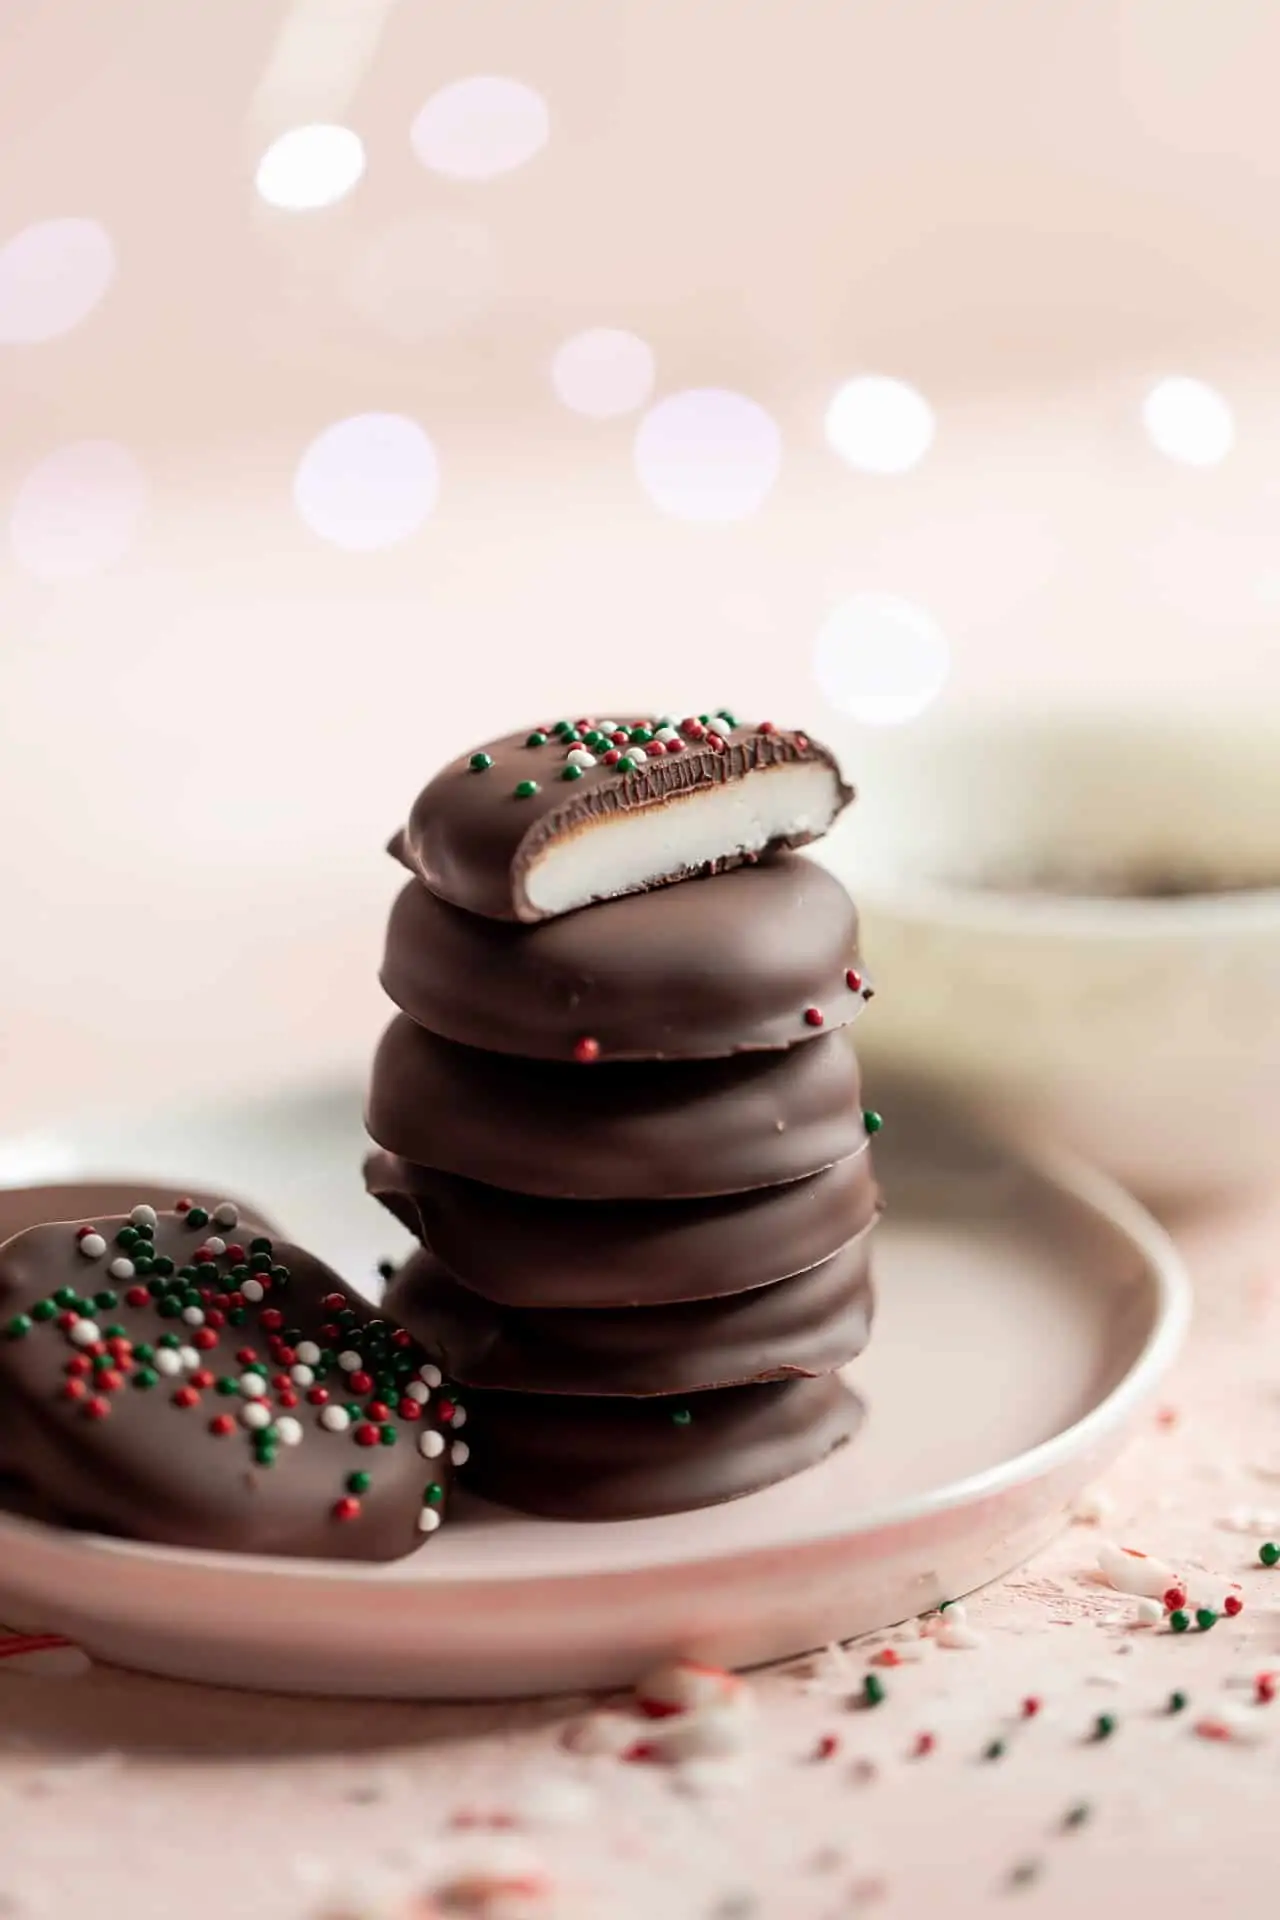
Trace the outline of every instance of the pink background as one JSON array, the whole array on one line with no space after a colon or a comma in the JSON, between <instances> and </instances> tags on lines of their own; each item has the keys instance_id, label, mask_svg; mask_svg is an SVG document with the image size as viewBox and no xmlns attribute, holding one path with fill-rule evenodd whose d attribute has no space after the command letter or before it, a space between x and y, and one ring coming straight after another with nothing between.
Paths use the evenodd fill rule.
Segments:
<instances>
[{"instance_id":1,"label":"pink background","mask_svg":"<svg viewBox=\"0 0 1280 1920\"><path fill-rule=\"evenodd\" d=\"M1113 0L1047 10L1007 0L650 5L518 0L264 0L251 7L8 0L0 94L8 157L0 192L0 612L0 800L6 887L0 959L0 1127L36 1127L72 1106L276 1081L358 1063L381 1013L371 974L391 874L378 849L433 763L473 737L586 702L722 702L824 726L857 762L857 725L814 685L818 626L849 595L886 592L921 608L951 642L946 701L1254 699L1275 685L1278 257L1274 204L1280 137L1271 102L1280 23L1260 0L1221 0L1213 9ZM401 414L429 438L438 482L434 507L391 546L353 552L303 523L292 492L303 454L336 421L376 412ZM777 480L727 522L684 520L656 503L635 469L646 404L724 388L764 408L778 430ZM540 98L548 138L526 163L484 179L441 172L439 144L409 135L426 102L472 76L505 76ZM910 383L934 411L933 445L908 472L856 471L825 443L823 415L842 382L871 373ZM344 200L308 213L273 209L254 190L257 162L277 134L312 120L344 123L364 141L366 172ZM648 343L654 384L608 419L576 413L556 396L551 364L565 341L602 326ZM1157 452L1141 414L1152 382L1181 374L1216 388L1235 420L1229 456L1199 467ZM740 449L725 469L682 442L663 468L669 495L754 471ZM491 99L474 154L505 134ZM95 225L70 237L30 231L66 219Z\"/></svg>"}]
</instances>

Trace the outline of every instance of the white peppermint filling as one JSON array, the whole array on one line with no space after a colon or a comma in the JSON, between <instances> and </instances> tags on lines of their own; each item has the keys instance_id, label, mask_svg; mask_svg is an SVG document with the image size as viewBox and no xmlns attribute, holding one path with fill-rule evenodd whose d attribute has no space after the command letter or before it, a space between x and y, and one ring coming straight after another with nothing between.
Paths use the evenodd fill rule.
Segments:
<instances>
[{"instance_id":1,"label":"white peppermint filling","mask_svg":"<svg viewBox=\"0 0 1280 1920\"><path fill-rule=\"evenodd\" d=\"M838 812L840 800L837 776L821 761L761 768L726 783L671 796L652 805L588 820L567 836L551 843L527 870L524 885L530 905L547 916L569 912L595 901L628 893L733 856L759 851L778 838L824 833Z\"/></svg>"}]
</instances>

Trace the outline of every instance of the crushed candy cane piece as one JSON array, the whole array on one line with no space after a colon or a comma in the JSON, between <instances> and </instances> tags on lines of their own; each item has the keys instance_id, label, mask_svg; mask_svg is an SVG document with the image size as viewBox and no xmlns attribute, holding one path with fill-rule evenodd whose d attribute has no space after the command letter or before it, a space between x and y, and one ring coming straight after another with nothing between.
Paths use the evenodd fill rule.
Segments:
<instances>
[{"instance_id":1,"label":"crushed candy cane piece","mask_svg":"<svg viewBox=\"0 0 1280 1920\"><path fill-rule=\"evenodd\" d=\"M1112 1498L1100 1489L1090 1489L1078 1497L1071 1507L1071 1518L1074 1523L1084 1525L1099 1525L1115 1516L1116 1504Z\"/></svg>"},{"instance_id":2,"label":"crushed candy cane piece","mask_svg":"<svg viewBox=\"0 0 1280 1920\"><path fill-rule=\"evenodd\" d=\"M1118 1547L1114 1543L1103 1541L1098 1547L1098 1567L1114 1590L1134 1596L1162 1600L1165 1593L1178 1582L1174 1570L1161 1561L1132 1549Z\"/></svg>"},{"instance_id":3,"label":"crushed candy cane piece","mask_svg":"<svg viewBox=\"0 0 1280 1920\"><path fill-rule=\"evenodd\" d=\"M1165 1609L1161 1601L1143 1595L1136 1600L1132 1622L1139 1627L1158 1627L1163 1620Z\"/></svg>"},{"instance_id":4,"label":"crushed candy cane piece","mask_svg":"<svg viewBox=\"0 0 1280 1920\"><path fill-rule=\"evenodd\" d=\"M635 1690L636 1702L642 1712L650 1718L663 1718L721 1704L731 1699L745 1699L747 1692L745 1684L738 1675L724 1669L685 1659L678 1659L653 1670L638 1683Z\"/></svg>"},{"instance_id":5,"label":"crushed candy cane piece","mask_svg":"<svg viewBox=\"0 0 1280 1920\"><path fill-rule=\"evenodd\" d=\"M581 1754L617 1757L626 1752L635 1742L637 1731L636 1722L629 1716L603 1709L569 1722L561 1734L561 1744L570 1751Z\"/></svg>"}]
</instances>

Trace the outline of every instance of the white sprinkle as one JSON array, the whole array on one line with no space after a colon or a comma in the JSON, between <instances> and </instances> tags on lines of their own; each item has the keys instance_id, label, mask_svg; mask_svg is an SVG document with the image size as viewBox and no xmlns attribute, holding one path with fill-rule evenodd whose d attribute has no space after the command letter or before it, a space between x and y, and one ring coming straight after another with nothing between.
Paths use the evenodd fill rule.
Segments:
<instances>
[{"instance_id":1,"label":"white sprinkle","mask_svg":"<svg viewBox=\"0 0 1280 1920\"><path fill-rule=\"evenodd\" d=\"M95 1232L84 1235L78 1242L78 1249L82 1256L88 1259L96 1259L106 1252L106 1239L100 1234Z\"/></svg>"},{"instance_id":2,"label":"white sprinkle","mask_svg":"<svg viewBox=\"0 0 1280 1920\"><path fill-rule=\"evenodd\" d=\"M322 1349L313 1341L303 1341L298 1343L295 1350L298 1361L308 1366L314 1367L320 1360Z\"/></svg>"},{"instance_id":3,"label":"white sprinkle","mask_svg":"<svg viewBox=\"0 0 1280 1920\"><path fill-rule=\"evenodd\" d=\"M214 1236L205 1241L203 1250L212 1254L215 1258L220 1257L226 1253L226 1242L219 1237Z\"/></svg>"},{"instance_id":4,"label":"white sprinkle","mask_svg":"<svg viewBox=\"0 0 1280 1920\"><path fill-rule=\"evenodd\" d=\"M240 1421L248 1428L255 1430L265 1429L272 1424L271 1410L260 1401L254 1400L246 1403L240 1410Z\"/></svg>"},{"instance_id":5,"label":"white sprinkle","mask_svg":"<svg viewBox=\"0 0 1280 1920\"><path fill-rule=\"evenodd\" d=\"M457 1441L452 1444L450 1451L451 1462L456 1466L462 1466L469 1460L470 1454L469 1446L465 1442Z\"/></svg>"},{"instance_id":6,"label":"white sprinkle","mask_svg":"<svg viewBox=\"0 0 1280 1920\"><path fill-rule=\"evenodd\" d=\"M939 1615L940 1623L965 1624L968 1618L966 1605L961 1601L956 1601L949 1604Z\"/></svg>"},{"instance_id":7,"label":"white sprinkle","mask_svg":"<svg viewBox=\"0 0 1280 1920\"><path fill-rule=\"evenodd\" d=\"M463 1406L455 1404L454 1416L451 1424L455 1430L461 1428L466 1422L467 1417L466 1410Z\"/></svg>"},{"instance_id":8,"label":"white sprinkle","mask_svg":"<svg viewBox=\"0 0 1280 1920\"><path fill-rule=\"evenodd\" d=\"M1116 1510L1115 1503L1107 1494L1099 1489L1092 1489L1081 1495L1071 1507L1071 1518L1074 1523L1084 1525L1100 1525L1113 1518Z\"/></svg>"},{"instance_id":9,"label":"white sprinkle","mask_svg":"<svg viewBox=\"0 0 1280 1920\"><path fill-rule=\"evenodd\" d=\"M300 1444L303 1438L303 1429L301 1423L291 1415L283 1414L275 1422L278 1437L282 1444L292 1447Z\"/></svg>"},{"instance_id":10,"label":"white sprinkle","mask_svg":"<svg viewBox=\"0 0 1280 1920\"><path fill-rule=\"evenodd\" d=\"M363 1364L361 1355L355 1350L348 1349L340 1352L337 1357L339 1366L343 1371L352 1372L360 1370Z\"/></svg>"},{"instance_id":11,"label":"white sprinkle","mask_svg":"<svg viewBox=\"0 0 1280 1920\"><path fill-rule=\"evenodd\" d=\"M430 1388L437 1388L442 1384L443 1376L440 1369L433 1364L427 1363L419 1368L419 1378Z\"/></svg>"},{"instance_id":12,"label":"white sprinkle","mask_svg":"<svg viewBox=\"0 0 1280 1920\"><path fill-rule=\"evenodd\" d=\"M445 1445L443 1436L435 1430L426 1430L418 1436L418 1450L423 1457L430 1459L436 1458L443 1454Z\"/></svg>"},{"instance_id":13,"label":"white sprinkle","mask_svg":"<svg viewBox=\"0 0 1280 1920\"><path fill-rule=\"evenodd\" d=\"M1121 1592L1135 1596L1159 1599L1177 1582L1172 1568L1160 1561L1136 1552L1123 1550L1112 1543L1103 1541L1098 1547L1098 1567L1112 1587Z\"/></svg>"},{"instance_id":14,"label":"white sprinkle","mask_svg":"<svg viewBox=\"0 0 1280 1920\"><path fill-rule=\"evenodd\" d=\"M201 1327L205 1322L205 1315L203 1309L196 1307L188 1307L183 1309L181 1316L184 1323L191 1327Z\"/></svg>"},{"instance_id":15,"label":"white sprinkle","mask_svg":"<svg viewBox=\"0 0 1280 1920\"><path fill-rule=\"evenodd\" d=\"M245 1300L253 1304L259 1303L265 1296L265 1288L260 1280L250 1277L240 1283L239 1289Z\"/></svg>"},{"instance_id":16,"label":"white sprinkle","mask_svg":"<svg viewBox=\"0 0 1280 1920\"><path fill-rule=\"evenodd\" d=\"M110 1261L108 1272L112 1277L122 1281L134 1279L136 1270L133 1261L122 1255Z\"/></svg>"},{"instance_id":17,"label":"white sprinkle","mask_svg":"<svg viewBox=\"0 0 1280 1920\"><path fill-rule=\"evenodd\" d=\"M568 1724L561 1735L561 1745L578 1754L618 1757L634 1744L639 1736L636 1722L633 1717L606 1710L589 1714Z\"/></svg>"},{"instance_id":18,"label":"white sprinkle","mask_svg":"<svg viewBox=\"0 0 1280 1920\"><path fill-rule=\"evenodd\" d=\"M233 1228L238 1225L239 1217L238 1209L235 1204L225 1200L215 1208L212 1214L212 1220L216 1225L226 1228Z\"/></svg>"},{"instance_id":19,"label":"white sprinkle","mask_svg":"<svg viewBox=\"0 0 1280 1920\"><path fill-rule=\"evenodd\" d=\"M425 1533L433 1532L438 1529L441 1523L441 1515L437 1509L425 1506L419 1512L418 1523L419 1530Z\"/></svg>"},{"instance_id":20,"label":"white sprinkle","mask_svg":"<svg viewBox=\"0 0 1280 1920\"><path fill-rule=\"evenodd\" d=\"M315 1374L311 1365L299 1364L291 1367L289 1377L294 1384L301 1387L308 1387L315 1383Z\"/></svg>"},{"instance_id":21,"label":"white sprinkle","mask_svg":"<svg viewBox=\"0 0 1280 1920\"><path fill-rule=\"evenodd\" d=\"M327 1405L322 1409L318 1423L329 1432L344 1432L350 1425L350 1417L343 1406Z\"/></svg>"},{"instance_id":22,"label":"white sprinkle","mask_svg":"<svg viewBox=\"0 0 1280 1920\"><path fill-rule=\"evenodd\" d=\"M239 1391L245 1398L260 1398L266 1395L268 1388L267 1380L261 1373L250 1370L240 1376L238 1382Z\"/></svg>"},{"instance_id":23,"label":"white sprinkle","mask_svg":"<svg viewBox=\"0 0 1280 1920\"><path fill-rule=\"evenodd\" d=\"M96 1322L82 1317L69 1330L68 1337L73 1344L82 1347L93 1345L100 1339L100 1330Z\"/></svg>"},{"instance_id":24,"label":"white sprinkle","mask_svg":"<svg viewBox=\"0 0 1280 1920\"><path fill-rule=\"evenodd\" d=\"M622 755L619 765L631 770L637 770L645 765L648 757L642 749L637 748L630 750Z\"/></svg>"},{"instance_id":25,"label":"white sprinkle","mask_svg":"<svg viewBox=\"0 0 1280 1920\"><path fill-rule=\"evenodd\" d=\"M677 729L671 726L663 726L657 730L656 737L665 743L680 738Z\"/></svg>"},{"instance_id":26,"label":"white sprinkle","mask_svg":"<svg viewBox=\"0 0 1280 1920\"><path fill-rule=\"evenodd\" d=\"M165 1347L157 1350L154 1360L154 1364L158 1372L169 1377L175 1376L183 1371L183 1365L179 1352L173 1348Z\"/></svg>"},{"instance_id":27,"label":"white sprinkle","mask_svg":"<svg viewBox=\"0 0 1280 1920\"><path fill-rule=\"evenodd\" d=\"M949 1611L935 1637L937 1645L947 1650L974 1650L985 1644L984 1638L973 1629L963 1622L952 1622Z\"/></svg>"},{"instance_id":28,"label":"white sprinkle","mask_svg":"<svg viewBox=\"0 0 1280 1920\"><path fill-rule=\"evenodd\" d=\"M661 1758L673 1762L740 1753L750 1744L754 1719L744 1695L742 1700L681 1714L659 1721L644 1731L643 1738Z\"/></svg>"},{"instance_id":29,"label":"white sprinkle","mask_svg":"<svg viewBox=\"0 0 1280 1920\"><path fill-rule=\"evenodd\" d=\"M179 1356L183 1367L189 1371L194 1371L201 1367L203 1363L201 1354L194 1348L189 1346L184 1346L179 1349Z\"/></svg>"},{"instance_id":30,"label":"white sprinkle","mask_svg":"<svg viewBox=\"0 0 1280 1920\"><path fill-rule=\"evenodd\" d=\"M423 1406L428 1403L430 1398L430 1391L421 1381L410 1381L405 1387L403 1396Z\"/></svg>"},{"instance_id":31,"label":"white sprinkle","mask_svg":"<svg viewBox=\"0 0 1280 1920\"><path fill-rule=\"evenodd\" d=\"M575 746L566 756L566 763L584 770L597 764L595 756L585 749Z\"/></svg>"},{"instance_id":32,"label":"white sprinkle","mask_svg":"<svg viewBox=\"0 0 1280 1920\"><path fill-rule=\"evenodd\" d=\"M132 1210L130 1216L131 1223L135 1226L146 1226L154 1229L158 1223L158 1215L154 1208L146 1204L138 1204Z\"/></svg>"},{"instance_id":33,"label":"white sprinkle","mask_svg":"<svg viewBox=\"0 0 1280 1920\"><path fill-rule=\"evenodd\" d=\"M1135 1625L1145 1627L1155 1627L1160 1625L1164 1616L1164 1609L1160 1600L1150 1597L1139 1597L1136 1601L1133 1618Z\"/></svg>"}]
</instances>

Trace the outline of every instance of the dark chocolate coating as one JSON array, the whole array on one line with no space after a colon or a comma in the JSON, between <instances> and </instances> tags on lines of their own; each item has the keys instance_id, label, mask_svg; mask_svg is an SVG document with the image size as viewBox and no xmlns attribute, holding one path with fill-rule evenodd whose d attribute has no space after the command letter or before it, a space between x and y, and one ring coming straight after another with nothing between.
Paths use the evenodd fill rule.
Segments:
<instances>
[{"instance_id":1,"label":"dark chocolate coating","mask_svg":"<svg viewBox=\"0 0 1280 1920\"><path fill-rule=\"evenodd\" d=\"M831 873L798 855L784 853L769 861L648 894L632 895L528 927L484 918L451 906L414 881L402 891L390 915L381 981L392 1001L420 1025L464 1045L531 1058L570 1059L579 1041L594 1041L601 1059L687 1059L785 1047L813 1037L816 1027L842 1028L863 1011L855 908L845 890Z\"/></svg>"},{"instance_id":2,"label":"dark chocolate coating","mask_svg":"<svg viewBox=\"0 0 1280 1920\"><path fill-rule=\"evenodd\" d=\"M827 765L835 776L840 808L853 798L830 751L803 733L741 726L723 734L723 748L690 738L677 754L662 752L634 771L600 762L571 783L562 778L567 746L553 734L542 746L528 746L530 728L489 742L483 750L493 764L475 771L468 752L438 773L414 802L406 828L392 840L392 852L438 896L473 913L503 920L535 921L546 917L527 897L528 869L552 843L575 836L610 816L658 808L700 789L711 789L764 769L808 762ZM695 870L708 873L741 864L743 855L728 847L722 857ZM775 838L764 851L805 844L817 835L800 831ZM538 783L534 795L516 798L515 787L527 779ZM688 879L691 870L682 868L656 884ZM625 718L619 724L627 729L648 723Z\"/></svg>"},{"instance_id":3,"label":"dark chocolate coating","mask_svg":"<svg viewBox=\"0 0 1280 1920\"><path fill-rule=\"evenodd\" d=\"M373 1066L367 1127L377 1144L412 1162L519 1192L583 1199L680 1198L735 1192L797 1179L852 1154L865 1139L856 1059L845 1035L835 1032L784 1052L747 1054L716 1061L585 1065L523 1061L463 1047L428 1033L401 1013L382 1036Z\"/></svg>"},{"instance_id":4,"label":"dark chocolate coating","mask_svg":"<svg viewBox=\"0 0 1280 1920\"><path fill-rule=\"evenodd\" d=\"M170 1545L283 1555L379 1560L404 1556L427 1538L420 1517L447 1508L458 1407L418 1375L428 1356L389 1326L317 1259L286 1242L253 1256L250 1227L192 1224L186 1214L158 1213L153 1239L124 1247L117 1238L128 1216L92 1219L108 1246L97 1258L85 1257L71 1222L27 1228L0 1246L0 1483L16 1483L30 1506L72 1525ZM314 1382L291 1380L299 1346L311 1341L330 1356L316 1361ZM344 1520L335 1510L362 1471L370 1476L357 1513ZM272 1416L264 1442L241 1416L255 1403ZM332 1408L358 1408L345 1432L321 1424ZM365 1355L370 1377L337 1363L338 1350ZM213 1236L244 1252L193 1258ZM377 1397L394 1392L419 1411L411 1419ZM261 1373L261 1392L218 1390ZM115 1259L141 1262L132 1275L112 1276L107 1269ZM211 1422L234 1420L234 1430L219 1435ZM252 1348L260 1367L236 1357ZM174 1263L169 1276L146 1262ZM311 1390L328 1396L324 1405L307 1399Z\"/></svg>"},{"instance_id":5,"label":"dark chocolate coating","mask_svg":"<svg viewBox=\"0 0 1280 1920\"><path fill-rule=\"evenodd\" d=\"M617 1310L514 1309L497 1307L463 1285L427 1250L412 1256L388 1286L383 1310L408 1328L450 1376L468 1387L499 1388L534 1394L641 1396L670 1395L749 1383L829 1373L852 1361L868 1343L873 1309L868 1235L864 1235L812 1270L744 1294L652 1308Z\"/></svg>"},{"instance_id":6,"label":"dark chocolate coating","mask_svg":"<svg viewBox=\"0 0 1280 1920\"><path fill-rule=\"evenodd\" d=\"M882 1204L866 1142L858 1152L804 1179L743 1194L666 1202L567 1202L518 1194L418 1167L378 1150L365 1163L366 1186L410 1232L427 1243L468 1287L502 1306L551 1308L644 1307L730 1295L767 1285L816 1265L873 1223Z\"/></svg>"},{"instance_id":7,"label":"dark chocolate coating","mask_svg":"<svg viewBox=\"0 0 1280 1920\"><path fill-rule=\"evenodd\" d=\"M572 1520L610 1520L642 1517L702 1507L742 1496L814 1465L855 1435L865 1415L861 1401L835 1375L737 1387L675 1399L588 1399L477 1391L467 1397L475 1416L475 1443L463 1481L488 1499L532 1514ZM673 1415L689 1413L688 1424L678 1424Z\"/></svg>"},{"instance_id":8,"label":"dark chocolate coating","mask_svg":"<svg viewBox=\"0 0 1280 1920\"><path fill-rule=\"evenodd\" d=\"M171 1208L175 1199L183 1196L194 1200L208 1212L228 1197L225 1193L210 1194L193 1184L185 1186L145 1178L122 1181L95 1181L0 1189L0 1247L12 1236L28 1228L64 1220L79 1223L96 1217L127 1213L141 1194L164 1193L164 1207ZM253 1233L275 1233L279 1231L263 1210L230 1196L240 1215L243 1230Z\"/></svg>"}]
</instances>

